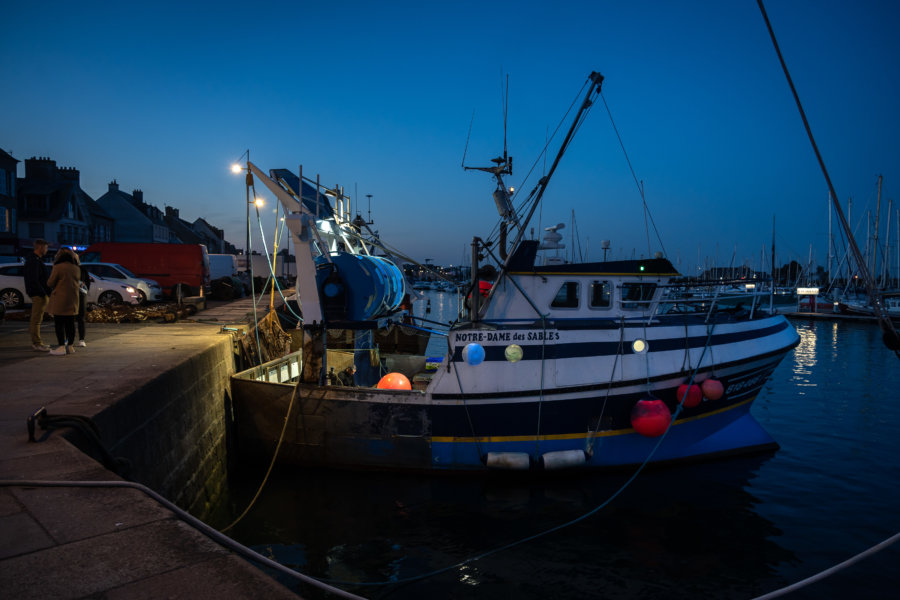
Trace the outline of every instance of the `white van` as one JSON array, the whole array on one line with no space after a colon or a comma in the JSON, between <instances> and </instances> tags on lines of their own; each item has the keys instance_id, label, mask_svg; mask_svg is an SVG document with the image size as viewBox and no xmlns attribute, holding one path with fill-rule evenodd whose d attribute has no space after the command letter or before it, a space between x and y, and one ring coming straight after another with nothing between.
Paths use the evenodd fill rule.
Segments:
<instances>
[{"instance_id":1,"label":"white van","mask_svg":"<svg viewBox=\"0 0 900 600\"><path fill-rule=\"evenodd\" d=\"M209 254L210 281L214 281L223 277L233 277L237 275L238 269L237 256L229 254Z\"/></svg>"}]
</instances>

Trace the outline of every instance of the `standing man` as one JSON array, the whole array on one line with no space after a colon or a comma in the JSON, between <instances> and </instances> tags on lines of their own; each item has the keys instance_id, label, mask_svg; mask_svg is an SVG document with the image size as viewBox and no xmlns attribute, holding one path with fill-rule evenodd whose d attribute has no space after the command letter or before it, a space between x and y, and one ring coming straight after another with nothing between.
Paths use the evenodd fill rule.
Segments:
<instances>
[{"instance_id":1,"label":"standing man","mask_svg":"<svg viewBox=\"0 0 900 600\"><path fill-rule=\"evenodd\" d=\"M24 281L27 294L32 298L32 309L30 321L30 333L33 349L37 351L50 352L50 346L42 343L40 328L49 299L50 290L47 284L49 273L47 266L43 262L43 257L48 249L48 242L42 239L35 239L34 244L34 250L26 259L24 269Z\"/></svg>"}]
</instances>

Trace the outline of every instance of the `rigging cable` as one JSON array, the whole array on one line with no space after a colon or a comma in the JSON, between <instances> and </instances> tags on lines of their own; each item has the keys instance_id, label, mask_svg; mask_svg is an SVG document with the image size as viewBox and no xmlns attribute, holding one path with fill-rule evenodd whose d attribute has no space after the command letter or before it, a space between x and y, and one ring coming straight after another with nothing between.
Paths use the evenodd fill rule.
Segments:
<instances>
[{"instance_id":1,"label":"rigging cable","mask_svg":"<svg viewBox=\"0 0 900 600\"><path fill-rule=\"evenodd\" d=\"M664 254L667 254L654 220L647 204L642 183L638 179L626 150L621 136L613 118L610 109L602 92L599 95L603 102L608 114L613 128L619 142L627 163L639 192L642 200L645 218L645 231L647 228L647 218L648 216L661 247ZM650 246L649 231L647 230L648 253L652 257L652 252Z\"/></svg>"},{"instance_id":2,"label":"rigging cable","mask_svg":"<svg viewBox=\"0 0 900 600\"><path fill-rule=\"evenodd\" d=\"M881 296L876 290L873 278L867 267L857 244L850 231L850 226L839 203L831 180L823 159L816 143L803 107L776 39L774 31L763 4L763 0L757 0L758 6L764 19L774 47L796 103L811 144L825 178L834 206L842 227L846 229L858 270L865 280L872 307L881 329L885 346L892 350L900 359L900 338L889 317L884 314Z\"/></svg>"}]
</instances>

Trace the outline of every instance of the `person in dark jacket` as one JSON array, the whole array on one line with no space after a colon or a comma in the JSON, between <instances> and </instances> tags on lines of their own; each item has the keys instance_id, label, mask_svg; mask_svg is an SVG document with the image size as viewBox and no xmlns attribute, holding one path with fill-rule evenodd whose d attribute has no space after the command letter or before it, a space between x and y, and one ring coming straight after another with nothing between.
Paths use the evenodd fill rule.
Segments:
<instances>
[{"instance_id":1,"label":"person in dark jacket","mask_svg":"<svg viewBox=\"0 0 900 600\"><path fill-rule=\"evenodd\" d=\"M87 294L90 288L91 284L90 274L86 267L82 266L76 254L76 261L80 268L81 274L79 296L79 308L76 317L77 332L79 339L75 346L82 347L86 347L85 336L85 313L86 315Z\"/></svg>"},{"instance_id":2,"label":"person in dark jacket","mask_svg":"<svg viewBox=\"0 0 900 600\"><path fill-rule=\"evenodd\" d=\"M35 239L33 252L26 257L24 268L24 281L26 294L31 297L32 307L30 322L30 334L33 350L38 351L50 352L50 346L43 343L40 332L40 328L47 305L49 301L50 289L48 285L49 270L42 260L48 249L48 242L42 239Z\"/></svg>"},{"instance_id":3,"label":"person in dark jacket","mask_svg":"<svg viewBox=\"0 0 900 600\"><path fill-rule=\"evenodd\" d=\"M340 385L347 386L355 386L354 375L356 370L355 366L351 364L339 373L337 377Z\"/></svg>"}]
</instances>

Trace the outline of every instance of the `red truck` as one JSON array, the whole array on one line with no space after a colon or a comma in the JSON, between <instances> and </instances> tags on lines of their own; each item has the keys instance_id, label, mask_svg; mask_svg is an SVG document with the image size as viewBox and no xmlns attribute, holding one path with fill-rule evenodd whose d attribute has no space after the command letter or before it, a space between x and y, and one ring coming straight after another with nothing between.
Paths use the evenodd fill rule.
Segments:
<instances>
[{"instance_id":1,"label":"red truck","mask_svg":"<svg viewBox=\"0 0 900 600\"><path fill-rule=\"evenodd\" d=\"M210 282L209 260L206 246L201 244L130 243L118 242L100 242L91 245L85 250L81 258L82 262L104 262L121 264L139 277L157 281L163 289L164 295L177 296L180 287L182 296L202 296L209 292Z\"/></svg>"}]
</instances>

